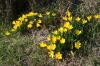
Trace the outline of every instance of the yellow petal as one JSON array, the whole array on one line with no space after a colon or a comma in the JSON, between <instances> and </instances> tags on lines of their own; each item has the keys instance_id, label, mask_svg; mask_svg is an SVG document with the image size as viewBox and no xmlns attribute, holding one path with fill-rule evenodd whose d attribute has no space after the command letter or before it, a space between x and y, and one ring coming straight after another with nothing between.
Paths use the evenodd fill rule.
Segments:
<instances>
[{"instance_id":1,"label":"yellow petal","mask_svg":"<svg viewBox=\"0 0 100 66\"><path fill-rule=\"evenodd\" d=\"M46 47L48 45L46 43L42 42L38 45L40 45L40 47Z\"/></svg>"},{"instance_id":2,"label":"yellow petal","mask_svg":"<svg viewBox=\"0 0 100 66\"><path fill-rule=\"evenodd\" d=\"M55 57L57 60L61 60L62 58L62 54L59 52L58 51L55 55Z\"/></svg>"}]
</instances>

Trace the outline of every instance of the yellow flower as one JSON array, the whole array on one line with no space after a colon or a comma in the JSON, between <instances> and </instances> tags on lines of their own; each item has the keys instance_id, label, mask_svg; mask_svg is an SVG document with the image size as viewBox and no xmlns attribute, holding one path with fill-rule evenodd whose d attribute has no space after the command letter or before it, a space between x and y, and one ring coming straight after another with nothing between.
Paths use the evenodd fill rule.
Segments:
<instances>
[{"instance_id":1,"label":"yellow flower","mask_svg":"<svg viewBox=\"0 0 100 66\"><path fill-rule=\"evenodd\" d=\"M58 60L62 59L62 54L59 52L58 51L55 55L55 58Z\"/></svg>"},{"instance_id":2,"label":"yellow flower","mask_svg":"<svg viewBox=\"0 0 100 66\"><path fill-rule=\"evenodd\" d=\"M56 16L56 13L52 13L52 16Z\"/></svg>"},{"instance_id":3,"label":"yellow flower","mask_svg":"<svg viewBox=\"0 0 100 66\"><path fill-rule=\"evenodd\" d=\"M98 15L94 15L94 19L95 17L96 19L100 18L100 14L96 14Z\"/></svg>"},{"instance_id":4,"label":"yellow flower","mask_svg":"<svg viewBox=\"0 0 100 66\"><path fill-rule=\"evenodd\" d=\"M78 23L79 22L81 18L79 17L78 17L75 19Z\"/></svg>"},{"instance_id":5,"label":"yellow flower","mask_svg":"<svg viewBox=\"0 0 100 66\"><path fill-rule=\"evenodd\" d=\"M27 27L27 28L31 29L33 27L32 24L28 24Z\"/></svg>"},{"instance_id":6,"label":"yellow flower","mask_svg":"<svg viewBox=\"0 0 100 66\"><path fill-rule=\"evenodd\" d=\"M36 25L37 28L41 26L38 22Z\"/></svg>"},{"instance_id":7,"label":"yellow flower","mask_svg":"<svg viewBox=\"0 0 100 66\"><path fill-rule=\"evenodd\" d=\"M50 15L50 11L49 13L47 10L46 15Z\"/></svg>"},{"instance_id":8,"label":"yellow flower","mask_svg":"<svg viewBox=\"0 0 100 66\"><path fill-rule=\"evenodd\" d=\"M33 24L32 20L31 22L30 20L29 24Z\"/></svg>"},{"instance_id":9,"label":"yellow flower","mask_svg":"<svg viewBox=\"0 0 100 66\"><path fill-rule=\"evenodd\" d=\"M75 42L75 48L78 49L82 46L81 45L80 41L76 41L78 42Z\"/></svg>"},{"instance_id":10,"label":"yellow flower","mask_svg":"<svg viewBox=\"0 0 100 66\"><path fill-rule=\"evenodd\" d=\"M68 17L68 19L71 23L72 19L72 16Z\"/></svg>"},{"instance_id":11,"label":"yellow flower","mask_svg":"<svg viewBox=\"0 0 100 66\"><path fill-rule=\"evenodd\" d=\"M48 52L50 58L54 58L54 51L49 51L51 52Z\"/></svg>"},{"instance_id":12,"label":"yellow flower","mask_svg":"<svg viewBox=\"0 0 100 66\"><path fill-rule=\"evenodd\" d=\"M50 52L51 51L56 49L56 45L55 44L51 44L47 46L47 48Z\"/></svg>"},{"instance_id":13,"label":"yellow flower","mask_svg":"<svg viewBox=\"0 0 100 66\"><path fill-rule=\"evenodd\" d=\"M22 17L22 18L26 19L24 18L27 18L27 15L23 14Z\"/></svg>"},{"instance_id":14,"label":"yellow flower","mask_svg":"<svg viewBox=\"0 0 100 66\"><path fill-rule=\"evenodd\" d=\"M38 14L38 17L41 17L39 18L43 17L42 14Z\"/></svg>"},{"instance_id":15,"label":"yellow flower","mask_svg":"<svg viewBox=\"0 0 100 66\"><path fill-rule=\"evenodd\" d=\"M63 27L61 27L57 30L62 33L63 33Z\"/></svg>"},{"instance_id":16,"label":"yellow flower","mask_svg":"<svg viewBox=\"0 0 100 66\"><path fill-rule=\"evenodd\" d=\"M65 29L66 27L67 29L70 24L70 22L65 22L64 25Z\"/></svg>"},{"instance_id":17,"label":"yellow flower","mask_svg":"<svg viewBox=\"0 0 100 66\"><path fill-rule=\"evenodd\" d=\"M19 27L21 24L21 22L19 21L17 21L16 20L15 25Z\"/></svg>"},{"instance_id":18,"label":"yellow flower","mask_svg":"<svg viewBox=\"0 0 100 66\"><path fill-rule=\"evenodd\" d=\"M17 23L14 21L11 23L15 25Z\"/></svg>"},{"instance_id":19,"label":"yellow flower","mask_svg":"<svg viewBox=\"0 0 100 66\"><path fill-rule=\"evenodd\" d=\"M34 15L33 16L39 15L37 14L39 13L34 13Z\"/></svg>"},{"instance_id":20,"label":"yellow flower","mask_svg":"<svg viewBox=\"0 0 100 66\"><path fill-rule=\"evenodd\" d=\"M29 16L35 16L39 13L30 12L26 15Z\"/></svg>"},{"instance_id":21,"label":"yellow flower","mask_svg":"<svg viewBox=\"0 0 100 66\"><path fill-rule=\"evenodd\" d=\"M13 32L17 31L15 29L11 29L12 33Z\"/></svg>"},{"instance_id":22,"label":"yellow flower","mask_svg":"<svg viewBox=\"0 0 100 66\"><path fill-rule=\"evenodd\" d=\"M51 43L56 43L57 39L57 37L56 36L52 36L51 41L53 42Z\"/></svg>"},{"instance_id":23,"label":"yellow flower","mask_svg":"<svg viewBox=\"0 0 100 66\"><path fill-rule=\"evenodd\" d=\"M71 22L65 22L64 25L64 27L70 30L74 27L69 23Z\"/></svg>"},{"instance_id":24,"label":"yellow flower","mask_svg":"<svg viewBox=\"0 0 100 66\"><path fill-rule=\"evenodd\" d=\"M92 18L92 16L87 16L88 21L90 21Z\"/></svg>"},{"instance_id":25,"label":"yellow flower","mask_svg":"<svg viewBox=\"0 0 100 66\"><path fill-rule=\"evenodd\" d=\"M82 24L88 23L87 22L87 20L83 19L82 20Z\"/></svg>"},{"instance_id":26,"label":"yellow flower","mask_svg":"<svg viewBox=\"0 0 100 66\"><path fill-rule=\"evenodd\" d=\"M42 23L42 19L41 21L40 19L36 22L41 23Z\"/></svg>"},{"instance_id":27,"label":"yellow flower","mask_svg":"<svg viewBox=\"0 0 100 66\"><path fill-rule=\"evenodd\" d=\"M65 17L67 16L63 17L63 20L67 21L67 17Z\"/></svg>"},{"instance_id":28,"label":"yellow flower","mask_svg":"<svg viewBox=\"0 0 100 66\"><path fill-rule=\"evenodd\" d=\"M73 29L73 26L71 24L68 28L69 30Z\"/></svg>"},{"instance_id":29,"label":"yellow flower","mask_svg":"<svg viewBox=\"0 0 100 66\"><path fill-rule=\"evenodd\" d=\"M41 26L42 20L39 19L37 22L36 27L40 27Z\"/></svg>"},{"instance_id":30,"label":"yellow flower","mask_svg":"<svg viewBox=\"0 0 100 66\"><path fill-rule=\"evenodd\" d=\"M24 18L25 22L29 22L28 21L27 17L25 20Z\"/></svg>"},{"instance_id":31,"label":"yellow flower","mask_svg":"<svg viewBox=\"0 0 100 66\"><path fill-rule=\"evenodd\" d=\"M63 38L61 38L60 43L63 44L65 43L65 39Z\"/></svg>"},{"instance_id":32,"label":"yellow flower","mask_svg":"<svg viewBox=\"0 0 100 66\"><path fill-rule=\"evenodd\" d=\"M67 32L67 28L63 28L63 31L66 32Z\"/></svg>"},{"instance_id":33,"label":"yellow flower","mask_svg":"<svg viewBox=\"0 0 100 66\"><path fill-rule=\"evenodd\" d=\"M44 47L42 48L47 47L47 44L43 42L41 42L40 45L39 43L40 47Z\"/></svg>"},{"instance_id":34,"label":"yellow flower","mask_svg":"<svg viewBox=\"0 0 100 66\"><path fill-rule=\"evenodd\" d=\"M14 24L13 29L17 30L18 27L15 25Z\"/></svg>"},{"instance_id":35,"label":"yellow flower","mask_svg":"<svg viewBox=\"0 0 100 66\"><path fill-rule=\"evenodd\" d=\"M29 12L28 15L29 16L33 16L35 14L33 12Z\"/></svg>"},{"instance_id":36,"label":"yellow flower","mask_svg":"<svg viewBox=\"0 0 100 66\"><path fill-rule=\"evenodd\" d=\"M20 21L24 21L24 18L20 17L17 19Z\"/></svg>"},{"instance_id":37,"label":"yellow flower","mask_svg":"<svg viewBox=\"0 0 100 66\"><path fill-rule=\"evenodd\" d=\"M76 30L75 33L77 35L79 35L83 32L80 30Z\"/></svg>"},{"instance_id":38,"label":"yellow flower","mask_svg":"<svg viewBox=\"0 0 100 66\"><path fill-rule=\"evenodd\" d=\"M33 15L35 13L33 12L29 12L29 14Z\"/></svg>"},{"instance_id":39,"label":"yellow flower","mask_svg":"<svg viewBox=\"0 0 100 66\"><path fill-rule=\"evenodd\" d=\"M11 33L7 31L5 34L7 36L9 36Z\"/></svg>"},{"instance_id":40,"label":"yellow flower","mask_svg":"<svg viewBox=\"0 0 100 66\"><path fill-rule=\"evenodd\" d=\"M56 29L54 32L54 35L57 35L58 33L58 31Z\"/></svg>"}]
</instances>

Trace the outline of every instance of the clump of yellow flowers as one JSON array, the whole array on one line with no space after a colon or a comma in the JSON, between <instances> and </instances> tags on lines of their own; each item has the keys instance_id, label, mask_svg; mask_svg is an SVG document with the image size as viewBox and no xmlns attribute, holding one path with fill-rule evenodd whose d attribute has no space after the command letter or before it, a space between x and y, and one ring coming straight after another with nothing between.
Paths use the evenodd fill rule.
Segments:
<instances>
[{"instance_id":1,"label":"clump of yellow flowers","mask_svg":"<svg viewBox=\"0 0 100 66\"><path fill-rule=\"evenodd\" d=\"M43 42L42 41L39 45L41 46L39 47L46 48L48 51L48 56L51 58L59 60L63 59L64 52L72 54L73 57L75 52L75 51L80 49L82 46L81 40L79 39L82 34L83 34L84 30L84 26L89 23L91 22L92 18L96 18L98 19L100 15L90 16L92 15L87 16L86 18L82 18L78 16L77 17L73 17L72 13L68 10L67 10L64 17L62 17L63 23L63 25L60 25L62 26L53 31L53 32L50 36L50 33L47 37L48 42L47 43ZM50 15L50 12L45 13L48 15Z\"/></svg>"},{"instance_id":2,"label":"clump of yellow flowers","mask_svg":"<svg viewBox=\"0 0 100 66\"><path fill-rule=\"evenodd\" d=\"M18 18L18 19L13 21L12 23L12 27L11 32L14 32L23 30L27 30L28 28L28 30L34 28L40 28L40 27L49 25L49 22L51 21L48 21L52 19L51 17L55 17L56 15L56 13L48 11L47 10L44 14L32 11L31 12L24 14ZM48 18L50 19L47 18L47 22L46 19L46 18L43 17L50 17ZM43 22L43 20L44 20L44 21ZM33 25L34 25L34 26L33 27Z\"/></svg>"},{"instance_id":3,"label":"clump of yellow flowers","mask_svg":"<svg viewBox=\"0 0 100 66\"><path fill-rule=\"evenodd\" d=\"M40 42L39 45L41 48L46 48L48 51L48 56L51 58L59 60L63 59L63 57L66 53L70 55L70 54L74 55L75 51L80 49L82 47L82 43L83 43L80 38L84 38L81 36L84 36L85 30L84 26L85 28L87 25L87 24L91 23L93 19L100 19L100 14L93 15L89 15L84 17L75 16L74 18L73 14L74 13L72 13L68 10L67 10L61 20L63 24L61 25L60 26L60 27L55 29L52 34L50 34L48 35L46 40L49 42ZM26 14L24 14L16 20L15 19L12 23L12 27L11 31L5 33L6 37L7 36L11 35L11 32L16 32L17 30L28 29L28 30L34 28L34 27L38 28L42 27L46 26L45 27L49 25L50 24L54 24L52 23L51 23L53 19L55 20L57 20L52 17L55 17L57 14L53 12L53 13L49 11L46 11L44 14L40 13L38 13L33 11L31 12L30 12Z\"/></svg>"},{"instance_id":4,"label":"clump of yellow flowers","mask_svg":"<svg viewBox=\"0 0 100 66\"><path fill-rule=\"evenodd\" d=\"M14 32L18 30L19 29L21 29L21 25L22 26L26 24L27 25L26 28L31 29L33 26L33 21L28 18L30 18L34 17L38 15L38 13L34 12L30 12L26 14L24 14L16 20L15 20L11 23L13 24L12 31Z\"/></svg>"}]
</instances>

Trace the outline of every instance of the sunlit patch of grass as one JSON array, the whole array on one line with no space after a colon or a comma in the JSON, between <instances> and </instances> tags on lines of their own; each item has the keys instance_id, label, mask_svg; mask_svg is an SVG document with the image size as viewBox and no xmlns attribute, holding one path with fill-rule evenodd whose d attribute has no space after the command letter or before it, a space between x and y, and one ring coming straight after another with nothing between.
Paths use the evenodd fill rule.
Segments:
<instances>
[{"instance_id":1,"label":"sunlit patch of grass","mask_svg":"<svg viewBox=\"0 0 100 66\"><path fill-rule=\"evenodd\" d=\"M41 50L37 45L35 42L35 39L37 39L41 36L37 36L34 40L31 34L31 36L29 35L30 36L26 35L28 36L22 35L22 34L18 32L18 33L12 35L8 37L9 36L5 36L3 35L0 39L0 65L3 66L3 65L8 66L8 65L15 66L13 65L18 66L28 65L31 66L53 66L53 60L50 60L45 53L46 53L46 50Z\"/></svg>"}]
</instances>

